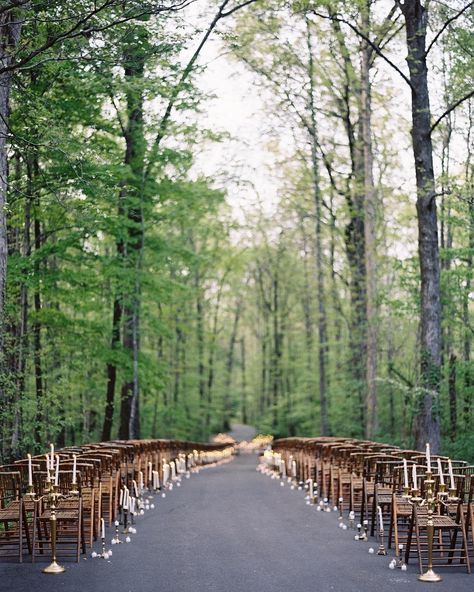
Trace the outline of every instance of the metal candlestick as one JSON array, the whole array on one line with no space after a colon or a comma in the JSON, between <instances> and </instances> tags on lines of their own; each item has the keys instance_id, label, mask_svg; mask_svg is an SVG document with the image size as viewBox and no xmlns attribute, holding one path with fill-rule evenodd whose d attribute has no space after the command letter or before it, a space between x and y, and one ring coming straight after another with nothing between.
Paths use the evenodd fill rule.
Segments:
<instances>
[{"instance_id":1,"label":"metal candlestick","mask_svg":"<svg viewBox=\"0 0 474 592\"><path fill-rule=\"evenodd\" d=\"M438 493L438 498L441 502L445 502L448 497L448 493L446 490L446 486L443 482L442 484L439 484Z\"/></svg>"},{"instance_id":2,"label":"metal candlestick","mask_svg":"<svg viewBox=\"0 0 474 592\"><path fill-rule=\"evenodd\" d=\"M124 527L123 534L128 534L128 510L125 508L123 508L123 525Z\"/></svg>"},{"instance_id":3,"label":"metal candlestick","mask_svg":"<svg viewBox=\"0 0 474 592\"><path fill-rule=\"evenodd\" d=\"M59 574L64 572L65 568L57 563L56 549L57 531L57 519L56 515L57 501L64 496L56 491L56 487L53 483L54 474L52 470L50 470L50 484L45 497L49 505L50 513L50 527L51 549L51 563L43 569L43 573L52 574Z\"/></svg>"},{"instance_id":4,"label":"metal candlestick","mask_svg":"<svg viewBox=\"0 0 474 592\"><path fill-rule=\"evenodd\" d=\"M377 553L378 555L385 556L387 553L384 544L384 529L382 528L380 529L379 530L379 547Z\"/></svg>"},{"instance_id":5,"label":"metal candlestick","mask_svg":"<svg viewBox=\"0 0 474 592\"><path fill-rule=\"evenodd\" d=\"M121 544L123 541L120 540L119 533L119 521L115 521L115 535L111 542L114 544Z\"/></svg>"},{"instance_id":6,"label":"metal candlestick","mask_svg":"<svg viewBox=\"0 0 474 592\"><path fill-rule=\"evenodd\" d=\"M457 492L456 488L449 488L449 492L447 497L447 501L453 503L455 503L459 501L459 497L457 496Z\"/></svg>"},{"instance_id":7,"label":"metal candlestick","mask_svg":"<svg viewBox=\"0 0 474 592\"><path fill-rule=\"evenodd\" d=\"M397 562L396 567L402 569L404 569L405 563L404 564L403 553L403 544L398 544L397 555Z\"/></svg>"},{"instance_id":8,"label":"metal candlestick","mask_svg":"<svg viewBox=\"0 0 474 592\"><path fill-rule=\"evenodd\" d=\"M425 497L428 514L427 521L428 553L428 567L426 572L418 576L418 580L426 582L438 582L442 580L442 577L433 570L433 554L434 532L434 525L433 514L437 504L437 500L433 494L433 488L434 482L431 472L427 472L424 482L425 486Z\"/></svg>"},{"instance_id":9,"label":"metal candlestick","mask_svg":"<svg viewBox=\"0 0 474 592\"><path fill-rule=\"evenodd\" d=\"M105 544L105 537L101 537L102 552L100 553L92 553L92 557L95 558L108 559L112 554L112 550L106 551Z\"/></svg>"}]
</instances>

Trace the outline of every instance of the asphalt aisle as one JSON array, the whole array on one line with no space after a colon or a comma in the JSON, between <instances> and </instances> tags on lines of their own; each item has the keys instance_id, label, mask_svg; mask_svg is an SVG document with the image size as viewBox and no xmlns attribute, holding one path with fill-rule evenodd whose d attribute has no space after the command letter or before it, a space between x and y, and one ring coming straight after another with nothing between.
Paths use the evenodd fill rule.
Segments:
<instances>
[{"instance_id":1,"label":"asphalt aisle","mask_svg":"<svg viewBox=\"0 0 474 592\"><path fill-rule=\"evenodd\" d=\"M0 589L27 592L302 592L309 590L320 592L380 592L400 590L424 590L431 585L418 582L416 565L409 564L407 573L387 568L392 556L382 557L367 553L370 546L377 547L375 542L364 543L353 541L354 532L338 529L337 513L321 513L304 503L302 494L257 473L255 456L243 456L224 466L207 469L183 482L183 486L170 492L165 499L156 499L156 507L137 519L137 533L129 544L111 546L114 555L109 560L82 558L79 564L65 563L68 571L58 576L41 574L42 564L0 564ZM440 591L472 592L474 579L459 568L443 571L444 581L433 586ZM107 539L109 543L113 534L109 529Z\"/></svg>"}]
</instances>

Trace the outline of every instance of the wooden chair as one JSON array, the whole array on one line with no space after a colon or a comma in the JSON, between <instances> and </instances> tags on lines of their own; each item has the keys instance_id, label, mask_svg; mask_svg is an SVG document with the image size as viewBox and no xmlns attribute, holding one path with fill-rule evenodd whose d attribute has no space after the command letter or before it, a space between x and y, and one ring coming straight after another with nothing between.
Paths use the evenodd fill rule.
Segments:
<instances>
[{"instance_id":1,"label":"wooden chair","mask_svg":"<svg viewBox=\"0 0 474 592\"><path fill-rule=\"evenodd\" d=\"M434 531L433 556L433 567L455 567L460 566L465 567L467 572L470 573L470 566L464 513L462 509L463 502L462 491L464 476L456 475L457 499L438 503L438 507L433 515ZM413 546L415 546L420 573L424 571L427 566L428 552L428 545L427 528L428 514L426 506L413 506L404 560L408 563ZM436 496L436 487L440 481L436 478L434 495ZM423 490L420 495L423 497Z\"/></svg>"},{"instance_id":2,"label":"wooden chair","mask_svg":"<svg viewBox=\"0 0 474 592\"><path fill-rule=\"evenodd\" d=\"M8 557L17 556L20 563L23 561L23 547L24 541L23 536L26 535L26 539L29 551L31 551L31 545L28 531L25 527L26 518L21 491L21 475L20 471L12 472L1 471L0 476L0 551L3 557Z\"/></svg>"},{"instance_id":3,"label":"wooden chair","mask_svg":"<svg viewBox=\"0 0 474 592\"><path fill-rule=\"evenodd\" d=\"M57 556L74 558L79 563L80 552L86 552L82 518L83 514L80 478L80 473L77 473L79 495L58 500L56 511L57 529L56 546ZM46 474L42 475L36 474L36 492L41 490L42 494L35 503L35 512L33 526L32 562L35 562L38 557L49 559L51 551L51 533L50 524L51 512L47 500L44 496L46 489ZM71 490L72 471L60 471L58 491L66 496Z\"/></svg>"}]
</instances>

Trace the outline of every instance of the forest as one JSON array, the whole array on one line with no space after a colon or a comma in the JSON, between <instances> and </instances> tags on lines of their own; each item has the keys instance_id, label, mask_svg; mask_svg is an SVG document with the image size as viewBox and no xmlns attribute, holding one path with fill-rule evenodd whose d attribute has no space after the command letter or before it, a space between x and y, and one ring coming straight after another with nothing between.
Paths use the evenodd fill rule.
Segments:
<instances>
[{"instance_id":1,"label":"forest","mask_svg":"<svg viewBox=\"0 0 474 592\"><path fill-rule=\"evenodd\" d=\"M185 438L204 441L236 420L278 437L332 435L371 439L419 449L428 440L435 451L474 460L473 402L474 104L474 2L427 0L0 0L0 368L1 458L5 460L43 449L50 441L62 446L115 438ZM213 120L213 102L221 81L215 78L212 89L203 84L208 69L224 61L227 68L251 83L246 93L261 105L249 125L265 131L254 140L265 164L255 163L258 186L228 149L235 136ZM219 155L223 167L213 166L208 154ZM243 147L239 159L252 159ZM235 115L229 103L228 121Z\"/></svg>"}]
</instances>

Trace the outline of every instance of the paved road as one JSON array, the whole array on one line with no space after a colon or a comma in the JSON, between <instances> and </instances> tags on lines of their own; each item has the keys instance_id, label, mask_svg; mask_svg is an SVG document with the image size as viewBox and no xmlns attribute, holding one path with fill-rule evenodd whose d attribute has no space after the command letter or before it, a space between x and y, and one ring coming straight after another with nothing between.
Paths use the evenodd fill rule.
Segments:
<instances>
[{"instance_id":1,"label":"paved road","mask_svg":"<svg viewBox=\"0 0 474 592\"><path fill-rule=\"evenodd\" d=\"M228 434L232 437L238 442L243 441L250 441L256 436L256 431L254 427L248 425L233 423L235 424L231 424L231 430Z\"/></svg>"},{"instance_id":2,"label":"paved road","mask_svg":"<svg viewBox=\"0 0 474 592\"><path fill-rule=\"evenodd\" d=\"M388 570L390 558L367 554L370 543L354 542L352 532L339 530L335 513L322 513L304 504L301 492L293 491L255 472L255 456L242 456L222 467L208 469L186 481L158 503L156 508L138 520L137 531L131 544L116 546L110 562L89 558L78 564L69 564L67 572L59 576L48 576L41 573L39 565L0 564L0 590L19 592L305 592L353 592L426 591L429 585L417 582L415 565L406 572ZM474 578L457 569L447 573L444 581L434 586L438 592L472 592Z\"/></svg>"}]
</instances>

